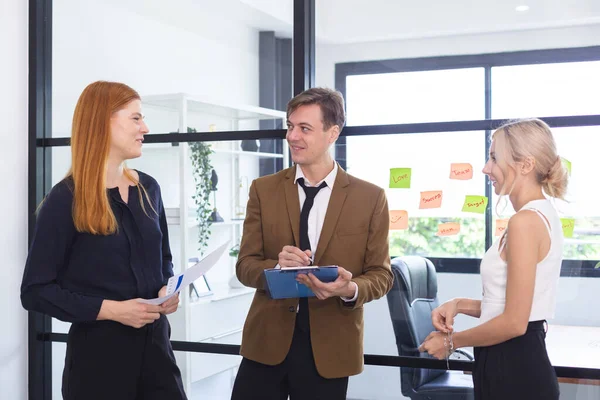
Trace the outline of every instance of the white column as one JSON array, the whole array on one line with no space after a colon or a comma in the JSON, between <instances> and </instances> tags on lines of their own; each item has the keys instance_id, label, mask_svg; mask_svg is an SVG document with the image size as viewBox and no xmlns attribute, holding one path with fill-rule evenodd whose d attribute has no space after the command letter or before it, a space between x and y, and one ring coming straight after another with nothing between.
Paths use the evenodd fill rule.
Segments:
<instances>
[{"instance_id":1,"label":"white column","mask_svg":"<svg viewBox=\"0 0 600 400\"><path fill-rule=\"evenodd\" d=\"M23 400L27 399L27 315L20 305L20 284L27 253L27 176L28 158L27 154L28 138L27 102L28 72L28 2L23 0L0 0L0 100L0 243L2 247L2 261L0 267L0 316L2 320L0 331L0 397L8 399Z\"/></svg>"}]
</instances>

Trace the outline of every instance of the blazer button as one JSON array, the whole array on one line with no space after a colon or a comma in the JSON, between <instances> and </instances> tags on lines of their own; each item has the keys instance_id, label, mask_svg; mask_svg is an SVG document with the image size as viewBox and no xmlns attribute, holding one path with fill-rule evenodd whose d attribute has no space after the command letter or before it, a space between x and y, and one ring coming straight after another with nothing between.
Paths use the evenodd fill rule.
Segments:
<instances>
[{"instance_id":1,"label":"blazer button","mask_svg":"<svg viewBox=\"0 0 600 400\"><path fill-rule=\"evenodd\" d=\"M288 310L290 311L288 312L294 312L296 311L296 307L292 306L290 306Z\"/></svg>"}]
</instances>

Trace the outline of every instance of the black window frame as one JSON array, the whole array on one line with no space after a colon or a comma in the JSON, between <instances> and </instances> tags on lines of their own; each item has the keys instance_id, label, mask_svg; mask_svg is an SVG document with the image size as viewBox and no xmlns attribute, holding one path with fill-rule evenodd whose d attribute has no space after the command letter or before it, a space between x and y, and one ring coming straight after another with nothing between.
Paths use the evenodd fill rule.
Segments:
<instances>
[{"instance_id":1,"label":"black window frame","mask_svg":"<svg viewBox=\"0 0 600 400\"><path fill-rule=\"evenodd\" d=\"M347 161L345 136L358 136L396 134L412 134L442 132L484 131L482 138L485 151L482 155L484 161L488 156L490 143L488 139L491 132L507 119L492 119L492 67L600 61L600 45L587 47L563 48L493 53L412 58L390 59L339 63L335 64L335 88L341 92L346 100L346 83L349 76L458 69L473 68L484 68L484 90L485 120L437 122L357 126L348 126L344 128L338 146L342 149L344 165ZM480 258L440 257L427 257L435 264L437 272L479 274ZM583 277L600 278L600 269L594 268L600 260L577 260L565 259L561 268L561 277ZM569 127L600 126L600 115L572 115L568 116L539 116L552 127ZM491 246L493 239L492 225L493 209L490 204L485 211L485 251ZM492 184L486 177L484 190L486 198L492 198Z\"/></svg>"}]
</instances>

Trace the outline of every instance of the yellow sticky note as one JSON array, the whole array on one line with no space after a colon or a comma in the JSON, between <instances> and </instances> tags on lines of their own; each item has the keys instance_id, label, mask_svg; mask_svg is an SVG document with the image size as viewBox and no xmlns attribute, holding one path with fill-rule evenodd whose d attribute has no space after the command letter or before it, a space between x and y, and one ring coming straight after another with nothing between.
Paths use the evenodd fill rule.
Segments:
<instances>
[{"instance_id":1,"label":"yellow sticky note","mask_svg":"<svg viewBox=\"0 0 600 400\"><path fill-rule=\"evenodd\" d=\"M390 168L390 175L389 188L410 188L411 180L411 168Z\"/></svg>"},{"instance_id":2,"label":"yellow sticky note","mask_svg":"<svg viewBox=\"0 0 600 400\"><path fill-rule=\"evenodd\" d=\"M497 219L496 222L495 236L500 236L503 234L507 227L508 221L508 219Z\"/></svg>"},{"instance_id":3,"label":"yellow sticky note","mask_svg":"<svg viewBox=\"0 0 600 400\"><path fill-rule=\"evenodd\" d=\"M403 210L390 210L390 230L403 230L408 228L408 215L407 211Z\"/></svg>"},{"instance_id":4,"label":"yellow sticky note","mask_svg":"<svg viewBox=\"0 0 600 400\"><path fill-rule=\"evenodd\" d=\"M571 174L571 162L566 159L561 157L561 160L566 169L567 169L569 177Z\"/></svg>"},{"instance_id":5,"label":"yellow sticky note","mask_svg":"<svg viewBox=\"0 0 600 400\"><path fill-rule=\"evenodd\" d=\"M451 163L450 179L463 180L468 180L472 179L473 175L473 168L471 164L467 163Z\"/></svg>"},{"instance_id":6,"label":"yellow sticky note","mask_svg":"<svg viewBox=\"0 0 600 400\"><path fill-rule=\"evenodd\" d=\"M573 237L574 225L575 220L573 219L565 218L561 218L561 220L563 232L564 237L571 238Z\"/></svg>"},{"instance_id":7,"label":"yellow sticky note","mask_svg":"<svg viewBox=\"0 0 600 400\"><path fill-rule=\"evenodd\" d=\"M435 234L438 236L448 236L457 235L460 231L460 223L454 222L448 222L450 223L446 223L438 224L438 232Z\"/></svg>"},{"instance_id":8,"label":"yellow sticky note","mask_svg":"<svg viewBox=\"0 0 600 400\"><path fill-rule=\"evenodd\" d=\"M488 199L484 196L474 195L466 195L462 210L464 212L479 213L483 214L485 211L488 203Z\"/></svg>"},{"instance_id":9,"label":"yellow sticky note","mask_svg":"<svg viewBox=\"0 0 600 400\"><path fill-rule=\"evenodd\" d=\"M441 208L441 205L443 196L442 191L424 191L420 193L420 200L419 209Z\"/></svg>"}]
</instances>

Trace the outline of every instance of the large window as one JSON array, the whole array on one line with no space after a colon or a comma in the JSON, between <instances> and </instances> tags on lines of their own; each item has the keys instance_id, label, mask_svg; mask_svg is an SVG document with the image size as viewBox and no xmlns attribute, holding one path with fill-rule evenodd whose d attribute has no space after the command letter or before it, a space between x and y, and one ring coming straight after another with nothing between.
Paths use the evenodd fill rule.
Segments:
<instances>
[{"instance_id":1,"label":"large window","mask_svg":"<svg viewBox=\"0 0 600 400\"><path fill-rule=\"evenodd\" d=\"M600 91L600 61L588 61L547 64L504 66L491 68L492 98L492 118L500 118L597 114L600 109L595 99ZM572 235L565 239L564 257L568 259L600 259L600 207L595 199L596 188L594 184L597 152L594 150L600 148L600 127L581 127L577 128L558 128L554 129L559 155L570 162L572 172L570 178L567 202L557 201L556 205L563 218L573 219L574 227ZM506 211L509 215L512 211L509 203Z\"/></svg>"},{"instance_id":2,"label":"large window","mask_svg":"<svg viewBox=\"0 0 600 400\"><path fill-rule=\"evenodd\" d=\"M461 212L466 195L485 195L484 176L478 173L485 162L485 135L483 131L473 132L444 132L421 134L359 136L346 138L346 165L348 172L385 188L393 221L397 218L409 218L405 226L393 223L390 238L391 255L409 254L437 257L481 258L484 252L485 226L483 214ZM468 68L377 74L349 75L346 82L347 122L348 126L359 126L444 121L475 120L486 118L484 97L485 79L483 68ZM450 179L452 164L470 164L473 179L467 180ZM397 168L410 169L410 187L394 188L390 180L399 179L392 170ZM427 198L427 192L441 192L442 200L437 208L422 208L421 195ZM437 231L452 224L460 227L460 235L440 236Z\"/></svg>"},{"instance_id":3,"label":"large window","mask_svg":"<svg viewBox=\"0 0 600 400\"><path fill-rule=\"evenodd\" d=\"M467 69L451 69L435 71L424 71L397 73L349 75L346 81L346 93L348 125L377 125L422 122L473 120L485 118L484 88L485 82L483 68L469 68Z\"/></svg>"},{"instance_id":4,"label":"large window","mask_svg":"<svg viewBox=\"0 0 600 400\"><path fill-rule=\"evenodd\" d=\"M588 61L586 62L570 62L549 64L521 65L493 67L491 72L492 94L492 118L498 119L537 116L593 115L598 113L597 95L600 91L600 61Z\"/></svg>"},{"instance_id":5,"label":"large window","mask_svg":"<svg viewBox=\"0 0 600 400\"><path fill-rule=\"evenodd\" d=\"M351 173L386 188L391 210L407 210L408 222L406 229L392 230L390 243L393 255L410 254L438 257L480 258L485 250L484 236L493 240L504 222L514 212L506 199L500 199L490 190L486 190L486 182L481 170L487 158L489 139L484 132L451 132L393 135L369 135L369 126L377 125L479 120L487 117L499 120L520 117L562 116L592 114L598 109L594 99L600 88L599 61L560 62L549 64L526 64L528 56L520 60L517 53L510 56L517 65L493 66L493 58L484 56L439 58L437 63L427 59L397 60L398 72L378 73L390 69L391 61L386 62L384 67L377 62L341 65L337 83L345 77L343 84L347 102L348 126L363 126L365 135L345 138L345 163ZM575 225L572 233L566 232L565 259L595 260L600 258L600 209L595 202L593 192L595 150L600 143L600 130L596 127L561 127L554 130L560 156L569 161L572 172L566 201L556 201L556 206L565 223ZM413 175L410 188L393 188L389 181L391 168L410 168ZM488 198L488 223L482 214L465 212L462 207L467 200L466 196L482 196ZM419 209L419 197L422 191L443 191L443 202L438 209ZM465 163L472 167L473 178L467 181L448 179L452 163ZM448 223L457 223L461 227L457 235L439 236L438 227ZM424 71L414 71L422 64ZM343 71L359 71L354 74ZM376 155L376 159L365 155ZM463 68L457 66L471 64Z\"/></svg>"},{"instance_id":6,"label":"large window","mask_svg":"<svg viewBox=\"0 0 600 400\"><path fill-rule=\"evenodd\" d=\"M407 224L403 227L400 222L392 224L390 235L391 255L417 255L437 257L482 258L484 251L485 227L484 214L462 212L462 208L467 195L484 195L484 176L478 173L484 165L485 131L469 132L449 132L417 134L360 136L347 138L347 168L349 173L385 188L393 223L398 218L408 218ZM450 179L452 164L469 164L473 178L469 180ZM460 234L447 236L437 235L441 224L453 224L460 225ZM390 186L405 186L395 184L394 180L401 182L402 175L407 173L410 168L410 187L391 188ZM442 199L429 202L428 197L435 197L439 193ZM425 208L435 202L440 203L434 208ZM358 94L354 92L349 101Z\"/></svg>"}]
</instances>

